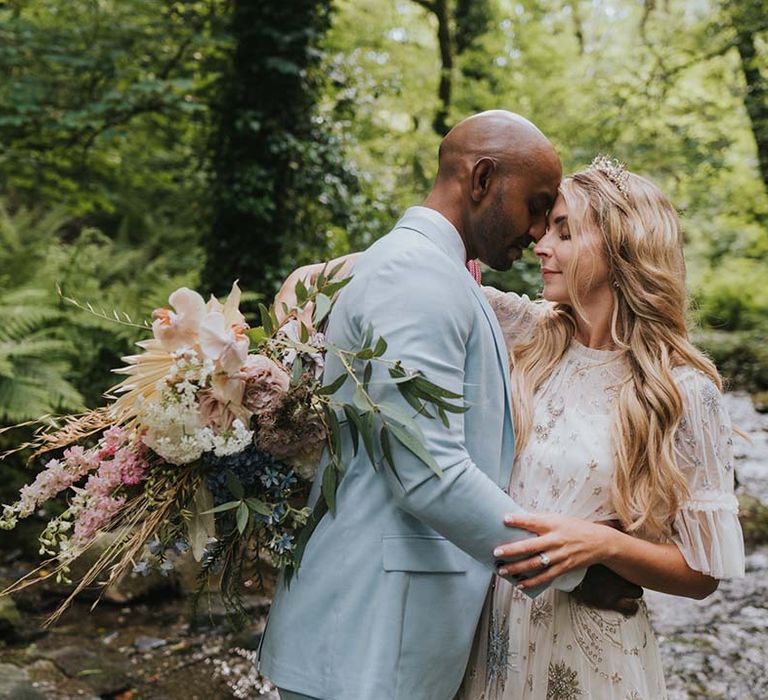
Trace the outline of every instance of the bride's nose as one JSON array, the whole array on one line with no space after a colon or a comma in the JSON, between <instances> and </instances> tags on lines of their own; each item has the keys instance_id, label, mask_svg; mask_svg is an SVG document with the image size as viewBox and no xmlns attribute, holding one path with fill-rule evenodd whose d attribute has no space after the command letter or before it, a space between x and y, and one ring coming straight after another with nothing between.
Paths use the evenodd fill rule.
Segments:
<instances>
[{"instance_id":1,"label":"bride's nose","mask_svg":"<svg viewBox=\"0 0 768 700\"><path fill-rule=\"evenodd\" d=\"M549 229L547 229L544 234L536 243L533 249L535 255L541 259L545 259L552 255L550 240Z\"/></svg>"}]
</instances>

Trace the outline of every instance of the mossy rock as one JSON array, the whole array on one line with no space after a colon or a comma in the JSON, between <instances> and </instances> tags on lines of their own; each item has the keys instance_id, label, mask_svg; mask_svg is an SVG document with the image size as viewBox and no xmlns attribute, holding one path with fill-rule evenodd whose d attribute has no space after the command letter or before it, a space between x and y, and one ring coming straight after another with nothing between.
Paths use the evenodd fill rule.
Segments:
<instances>
[{"instance_id":1,"label":"mossy rock","mask_svg":"<svg viewBox=\"0 0 768 700\"><path fill-rule=\"evenodd\" d=\"M753 394L752 399L755 410L760 413L768 413L768 391L761 391Z\"/></svg>"},{"instance_id":2,"label":"mossy rock","mask_svg":"<svg viewBox=\"0 0 768 700\"><path fill-rule=\"evenodd\" d=\"M740 513L739 517L743 530L745 542L748 546L755 546L768 544L768 506L759 499L755 497L747 495L742 495L739 497L740 507Z\"/></svg>"}]
</instances>

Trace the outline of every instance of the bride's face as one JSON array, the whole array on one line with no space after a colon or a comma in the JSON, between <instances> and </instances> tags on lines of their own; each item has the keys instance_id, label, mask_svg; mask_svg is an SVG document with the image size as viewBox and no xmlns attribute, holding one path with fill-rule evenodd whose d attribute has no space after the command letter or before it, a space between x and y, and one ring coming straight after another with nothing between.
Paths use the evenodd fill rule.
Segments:
<instances>
[{"instance_id":1,"label":"bride's face","mask_svg":"<svg viewBox=\"0 0 768 700\"><path fill-rule=\"evenodd\" d=\"M552 302L573 305L574 288L582 305L588 306L599 298L611 299L609 267L603 247L601 234L597 228L588 224L583 216L569 215L568 207L562 195L558 196L549 214L545 235L535 244L534 251L539 258L543 281L543 298Z\"/></svg>"}]
</instances>

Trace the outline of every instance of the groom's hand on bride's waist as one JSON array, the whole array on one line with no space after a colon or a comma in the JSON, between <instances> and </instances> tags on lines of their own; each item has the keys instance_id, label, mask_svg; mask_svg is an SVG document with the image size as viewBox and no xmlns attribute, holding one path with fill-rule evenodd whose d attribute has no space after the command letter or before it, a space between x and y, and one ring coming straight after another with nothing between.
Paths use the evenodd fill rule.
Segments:
<instances>
[{"instance_id":1,"label":"groom's hand on bride's waist","mask_svg":"<svg viewBox=\"0 0 768 700\"><path fill-rule=\"evenodd\" d=\"M602 564L596 564L589 567L583 580L571 594L579 602L593 608L617 611L631 617L639 611L639 601L643 594L643 589L635 584L628 581Z\"/></svg>"}]
</instances>

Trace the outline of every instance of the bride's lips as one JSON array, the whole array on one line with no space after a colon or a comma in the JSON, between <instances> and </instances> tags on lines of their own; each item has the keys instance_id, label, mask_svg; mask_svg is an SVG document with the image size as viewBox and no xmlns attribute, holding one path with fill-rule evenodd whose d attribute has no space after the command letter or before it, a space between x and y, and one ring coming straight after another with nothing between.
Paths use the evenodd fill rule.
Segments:
<instances>
[{"instance_id":1,"label":"bride's lips","mask_svg":"<svg viewBox=\"0 0 768 700\"><path fill-rule=\"evenodd\" d=\"M546 268L541 268L541 273L543 277L547 277L545 276L550 275L563 274L559 271L553 270Z\"/></svg>"}]
</instances>

